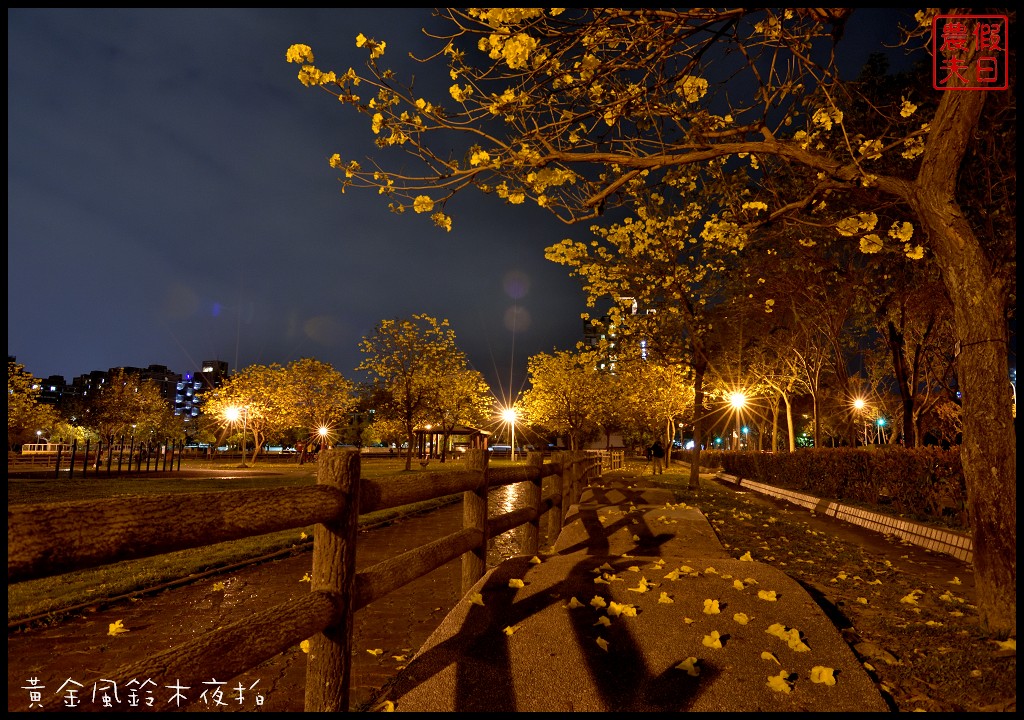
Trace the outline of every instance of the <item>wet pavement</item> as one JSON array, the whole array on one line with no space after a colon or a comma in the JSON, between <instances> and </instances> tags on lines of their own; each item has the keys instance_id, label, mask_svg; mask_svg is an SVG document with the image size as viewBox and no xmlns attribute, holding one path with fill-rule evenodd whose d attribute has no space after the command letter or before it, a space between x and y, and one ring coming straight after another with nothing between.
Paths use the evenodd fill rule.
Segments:
<instances>
[{"instance_id":1,"label":"wet pavement","mask_svg":"<svg viewBox=\"0 0 1024 720\"><path fill-rule=\"evenodd\" d=\"M74 616L54 627L39 627L8 634L8 711L36 710L30 706L30 687L40 688L45 709L63 710L67 690L82 682L75 695L88 706L92 700L92 681L143 654L157 653L240 617L299 597L310 589L301 579L312 567L312 553L301 551L292 556L267 562L184 586ZM358 710L405 664L460 599L461 563L457 559L376 601L355 614L350 707ZM210 691L205 702L198 698L203 689L191 689L196 701L183 708L192 711L303 711L306 655L296 646L240 676L221 686L225 705L216 705ZM361 531L357 543L357 569L363 569L456 531L462 524L461 502L421 515L404 518L384 527ZM489 566L517 553L522 529L517 529L491 540L488 555ZM516 506L510 489L508 493L492 491L491 513L500 514ZM174 693L161 686L173 684L173 678L153 678L155 703L166 703ZM130 631L114 637L108 636L108 626L118 620ZM123 690L120 697L122 709L129 710ZM233 689L242 684L241 699Z\"/></svg>"}]
</instances>

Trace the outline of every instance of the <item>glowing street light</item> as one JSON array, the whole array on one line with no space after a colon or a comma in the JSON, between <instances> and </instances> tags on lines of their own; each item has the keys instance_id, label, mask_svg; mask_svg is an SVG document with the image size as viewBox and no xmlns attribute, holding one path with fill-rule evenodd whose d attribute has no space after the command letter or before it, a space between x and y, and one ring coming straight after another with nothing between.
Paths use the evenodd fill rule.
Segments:
<instances>
[{"instance_id":1,"label":"glowing street light","mask_svg":"<svg viewBox=\"0 0 1024 720\"><path fill-rule=\"evenodd\" d=\"M735 412L735 429L734 436L736 444L733 449L740 450L741 430L741 410L745 407L747 400L747 396L741 391L734 391L729 396L729 401Z\"/></svg>"},{"instance_id":2,"label":"glowing street light","mask_svg":"<svg viewBox=\"0 0 1024 720\"><path fill-rule=\"evenodd\" d=\"M247 416L247 408L230 407L225 410L225 416L228 421L235 423L241 416L243 425L242 429L241 450L241 463L240 467L244 468L248 467L245 461L245 443Z\"/></svg>"},{"instance_id":3,"label":"glowing street light","mask_svg":"<svg viewBox=\"0 0 1024 720\"><path fill-rule=\"evenodd\" d=\"M502 413L502 419L510 425L511 431L511 460L515 462L515 424L517 417L517 411L511 407L503 410Z\"/></svg>"},{"instance_id":4,"label":"glowing street light","mask_svg":"<svg viewBox=\"0 0 1024 720\"><path fill-rule=\"evenodd\" d=\"M868 425L866 414L864 413L866 406L866 401L862 398L858 397L853 400L853 405L856 410L863 415L863 441L864 445L868 445L868 433L867 429Z\"/></svg>"},{"instance_id":5,"label":"glowing street light","mask_svg":"<svg viewBox=\"0 0 1024 720\"><path fill-rule=\"evenodd\" d=\"M878 426L879 440L880 444L885 444L884 426L886 425L886 421L884 417L880 417L876 420L877 428Z\"/></svg>"},{"instance_id":6,"label":"glowing street light","mask_svg":"<svg viewBox=\"0 0 1024 720\"><path fill-rule=\"evenodd\" d=\"M325 426L318 427L317 433L320 439L321 450L326 449L329 437L330 432L329 428Z\"/></svg>"}]
</instances>

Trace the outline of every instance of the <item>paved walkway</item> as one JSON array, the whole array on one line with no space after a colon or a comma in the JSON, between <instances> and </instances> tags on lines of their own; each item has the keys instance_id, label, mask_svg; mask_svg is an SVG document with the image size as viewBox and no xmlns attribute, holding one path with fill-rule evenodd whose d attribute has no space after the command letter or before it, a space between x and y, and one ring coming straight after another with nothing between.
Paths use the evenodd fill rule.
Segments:
<instances>
[{"instance_id":1,"label":"paved walkway","mask_svg":"<svg viewBox=\"0 0 1024 720\"><path fill-rule=\"evenodd\" d=\"M397 711L484 712L585 711L888 711L887 705L832 623L800 585L777 569L727 554L700 510L673 502L672 493L636 479L607 482L589 489L567 515L565 525L549 556L511 558L487 573L455 607L382 696Z\"/></svg>"}]
</instances>

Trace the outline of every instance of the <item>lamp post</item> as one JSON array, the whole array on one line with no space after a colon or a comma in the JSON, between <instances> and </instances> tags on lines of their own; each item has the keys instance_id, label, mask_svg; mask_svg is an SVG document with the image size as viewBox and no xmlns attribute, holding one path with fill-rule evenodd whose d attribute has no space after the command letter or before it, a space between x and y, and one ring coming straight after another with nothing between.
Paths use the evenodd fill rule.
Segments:
<instances>
[{"instance_id":1,"label":"lamp post","mask_svg":"<svg viewBox=\"0 0 1024 720\"><path fill-rule=\"evenodd\" d=\"M241 416L243 425L242 429L241 446L241 463L240 467L244 468L248 467L245 461L245 442L247 418L247 407L228 407L225 412L225 416L230 422L235 423Z\"/></svg>"},{"instance_id":2,"label":"lamp post","mask_svg":"<svg viewBox=\"0 0 1024 720\"><path fill-rule=\"evenodd\" d=\"M868 425L866 417L864 414L866 403L864 399L859 397L854 399L853 404L855 409L862 415L863 429L863 445L868 445L868 433L867 429Z\"/></svg>"},{"instance_id":3,"label":"lamp post","mask_svg":"<svg viewBox=\"0 0 1024 720\"><path fill-rule=\"evenodd\" d=\"M741 427L741 411L745 405L747 399L745 394L741 391L734 391L729 397L731 405L735 412L735 432L734 430L735 445L733 449L738 451L740 449Z\"/></svg>"},{"instance_id":4,"label":"lamp post","mask_svg":"<svg viewBox=\"0 0 1024 720\"><path fill-rule=\"evenodd\" d=\"M329 436L329 429L325 426L321 426L318 430L318 434L320 438L321 451L326 449Z\"/></svg>"},{"instance_id":5,"label":"lamp post","mask_svg":"<svg viewBox=\"0 0 1024 720\"><path fill-rule=\"evenodd\" d=\"M514 408L510 407L503 410L502 417L510 426L511 430L511 437L510 456L513 463L515 460L515 422L517 418L517 414Z\"/></svg>"}]
</instances>

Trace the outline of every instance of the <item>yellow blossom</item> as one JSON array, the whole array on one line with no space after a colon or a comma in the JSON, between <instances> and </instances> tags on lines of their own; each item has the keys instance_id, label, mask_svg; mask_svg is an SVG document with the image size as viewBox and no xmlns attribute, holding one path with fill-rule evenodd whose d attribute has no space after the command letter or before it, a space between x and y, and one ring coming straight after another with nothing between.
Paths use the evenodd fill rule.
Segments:
<instances>
[{"instance_id":1,"label":"yellow blossom","mask_svg":"<svg viewBox=\"0 0 1024 720\"><path fill-rule=\"evenodd\" d=\"M418 213L430 212L433 210L434 202L429 196L421 195L415 198L413 206L414 211Z\"/></svg>"},{"instance_id":2,"label":"yellow blossom","mask_svg":"<svg viewBox=\"0 0 1024 720\"><path fill-rule=\"evenodd\" d=\"M876 234L872 233L862 237L859 244L860 252L867 254L873 254L878 252L882 249L883 245L881 238Z\"/></svg>"},{"instance_id":3,"label":"yellow blossom","mask_svg":"<svg viewBox=\"0 0 1024 720\"><path fill-rule=\"evenodd\" d=\"M905 243L910 241L914 233L914 226L909 222L901 222L897 221L892 224L887 234L894 239Z\"/></svg>"},{"instance_id":4,"label":"yellow blossom","mask_svg":"<svg viewBox=\"0 0 1024 720\"><path fill-rule=\"evenodd\" d=\"M286 53L286 61L297 63L314 63L314 57L311 49L308 45L300 44L294 44L289 47Z\"/></svg>"},{"instance_id":5,"label":"yellow blossom","mask_svg":"<svg viewBox=\"0 0 1024 720\"><path fill-rule=\"evenodd\" d=\"M904 97L902 100L900 115L905 118L909 117L918 109L917 105L912 103Z\"/></svg>"},{"instance_id":6,"label":"yellow blossom","mask_svg":"<svg viewBox=\"0 0 1024 720\"><path fill-rule=\"evenodd\" d=\"M606 652L608 651L609 644L605 639L598 637L596 642L599 647Z\"/></svg>"},{"instance_id":7,"label":"yellow blossom","mask_svg":"<svg viewBox=\"0 0 1024 720\"><path fill-rule=\"evenodd\" d=\"M452 225L452 221L450 216L448 216L441 212L437 212L432 215L431 218L435 225L449 232L451 231Z\"/></svg>"},{"instance_id":8,"label":"yellow blossom","mask_svg":"<svg viewBox=\"0 0 1024 720\"><path fill-rule=\"evenodd\" d=\"M777 600L777 596L776 591L758 590L758 598L764 600L773 602Z\"/></svg>"},{"instance_id":9,"label":"yellow blossom","mask_svg":"<svg viewBox=\"0 0 1024 720\"><path fill-rule=\"evenodd\" d=\"M677 83L675 88L677 93L681 95L687 103L695 103L706 95L708 88L708 81L703 78L687 75Z\"/></svg>"},{"instance_id":10,"label":"yellow blossom","mask_svg":"<svg viewBox=\"0 0 1024 720\"><path fill-rule=\"evenodd\" d=\"M108 636L115 636L119 635L123 633L129 632L129 629L124 627L122 620L118 619L113 623L109 624L108 629Z\"/></svg>"},{"instance_id":11,"label":"yellow blossom","mask_svg":"<svg viewBox=\"0 0 1024 720\"><path fill-rule=\"evenodd\" d=\"M904 243L904 252L907 257L912 260L919 260L923 258L924 254L924 250L923 246L913 246L909 243Z\"/></svg>"},{"instance_id":12,"label":"yellow blossom","mask_svg":"<svg viewBox=\"0 0 1024 720\"><path fill-rule=\"evenodd\" d=\"M704 602L703 612L706 614L720 614L719 600L707 599Z\"/></svg>"},{"instance_id":13,"label":"yellow blossom","mask_svg":"<svg viewBox=\"0 0 1024 720\"><path fill-rule=\"evenodd\" d=\"M466 85L463 89L456 83L449 88L449 92L452 98L458 102L464 102L472 93L472 86Z\"/></svg>"},{"instance_id":14,"label":"yellow blossom","mask_svg":"<svg viewBox=\"0 0 1024 720\"><path fill-rule=\"evenodd\" d=\"M511 636L520 628L517 626L506 626L503 631L507 636Z\"/></svg>"},{"instance_id":15,"label":"yellow blossom","mask_svg":"<svg viewBox=\"0 0 1024 720\"><path fill-rule=\"evenodd\" d=\"M310 649L310 641L307 639L300 642L300 648L303 652L308 654Z\"/></svg>"},{"instance_id":16,"label":"yellow blossom","mask_svg":"<svg viewBox=\"0 0 1024 720\"><path fill-rule=\"evenodd\" d=\"M511 588L521 588L525 587L525 583L522 579L514 578L509 580L508 585Z\"/></svg>"},{"instance_id":17,"label":"yellow blossom","mask_svg":"<svg viewBox=\"0 0 1024 720\"><path fill-rule=\"evenodd\" d=\"M375 657L379 657L383 653L383 649L376 648L374 649L367 649L367 653Z\"/></svg>"},{"instance_id":18,"label":"yellow blossom","mask_svg":"<svg viewBox=\"0 0 1024 720\"><path fill-rule=\"evenodd\" d=\"M484 605L482 594L478 592L475 592L470 594L469 598L471 603L481 606L485 606Z\"/></svg>"},{"instance_id":19,"label":"yellow blossom","mask_svg":"<svg viewBox=\"0 0 1024 720\"><path fill-rule=\"evenodd\" d=\"M733 617L734 621L741 625L745 625L750 621L750 617L743 613L736 613Z\"/></svg>"}]
</instances>

